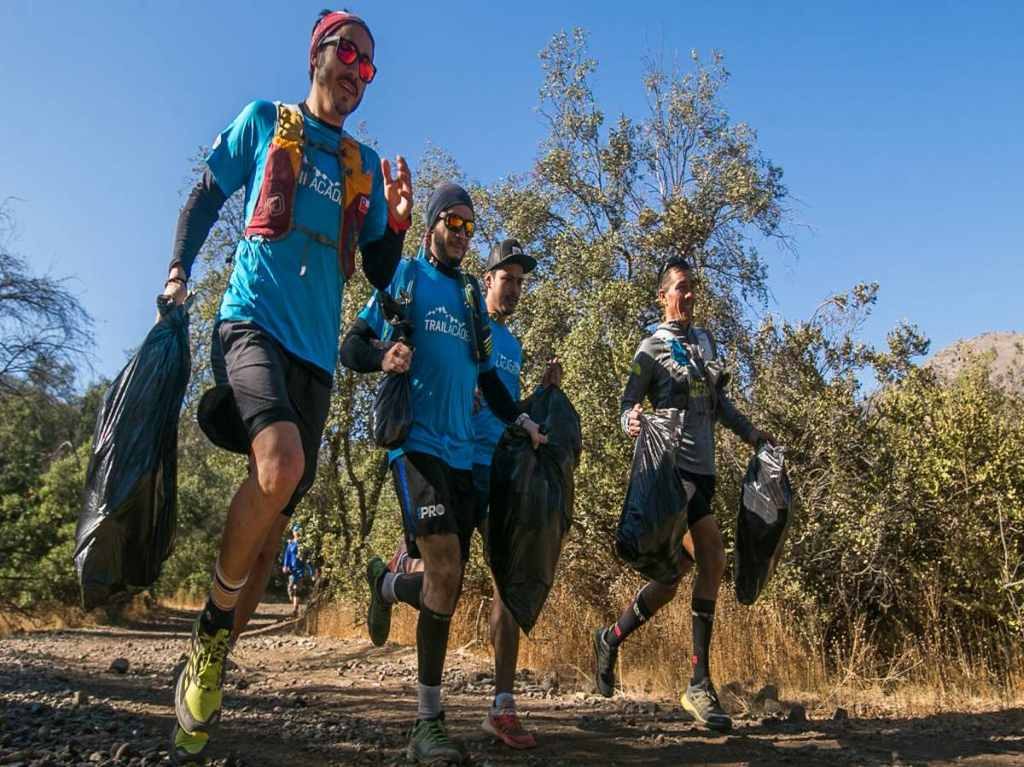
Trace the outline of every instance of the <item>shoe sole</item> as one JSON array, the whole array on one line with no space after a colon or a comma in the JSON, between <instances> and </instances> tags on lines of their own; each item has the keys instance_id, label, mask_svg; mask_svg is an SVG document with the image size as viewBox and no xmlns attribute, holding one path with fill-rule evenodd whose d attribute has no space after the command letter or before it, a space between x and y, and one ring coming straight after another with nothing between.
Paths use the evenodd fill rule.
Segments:
<instances>
[{"instance_id":1,"label":"shoe sole","mask_svg":"<svg viewBox=\"0 0 1024 767\"><path fill-rule=\"evenodd\" d=\"M209 745L209 738L201 750L195 754L190 754L180 751L177 746L177 731L184 728L176 721L171 731L171 738L169 752L171 764L182 767L204 764L204 754Z\"/></svg>"},{"instance_id":2,"label":"shoe sole","mask_svg":"<svg viewBox=\"0 0 1024 767\"><path fill-rule=\"evenodd\" d=\"M381 560L375 557L367 565L366 579L370 590L370 602L367 614L367 628L370 640L373 645L378 647L382 646L386 643L390 633L390 610L381 610L378 612L386 612L386 625L383 638L375 637L372 628L373 624L370 617L374 614L374 607L378 602L386 605L378 592L376 582L381 573L374 573L374 563Z\"/></svg>"},{"instance_id":3,"label":"shoe sole","mask_svg":"<svg viewBox=\"0 0 1024 767\"><path fill-rule=\"evenodd\" d=\"M497 730L492 724L489 717L485 717L482 723L481 727L484 732L500 741L511 748L519 750L527 750L536 748L537 744L536 741L529 743L518 743L508 739Z\"/></svg>"},{"instance_id":4,"label":"shoe sole","mask_svg":"<svg viewBox=\"0 0 1024 767\"><path fill-rule=\"evenodd\" d=\"M592 643L595 657L595 665L594 680L595 686L599 694L606 698L611 698L614 694L614 683L608 692L604 691L600 675L600 669L599 664L602 636L601 638L602 628L594 631Z\"/></svg>"},{"instance_id":5,"label":"shoe sole","mask_svg":"<svg viewBox=\"0 0 1024 767\"><path fill-rule=\"evenodd\" d=\"M727 722L716 723L702 717L693 705L689 703L688 699L683 695L680 700L682 707L692 718L695 722L712 731L720 733L727 733L731 731L732 727L732 722L730 718Z\"/></svg>"},{"instance_id":6,"label":"shoe sole","mask_svg":"<svg viewBox=\"0 0 1024 767\"><path fill-rule=\"evenodd\" d=\"M410 744L407 748L406 753L406 760L413 764L441 767L448 767L462 765L465 760L461 753L454 757L440 756L425 760L419 757L416 752L414 744Z\"/></svg>"}]
</instances>

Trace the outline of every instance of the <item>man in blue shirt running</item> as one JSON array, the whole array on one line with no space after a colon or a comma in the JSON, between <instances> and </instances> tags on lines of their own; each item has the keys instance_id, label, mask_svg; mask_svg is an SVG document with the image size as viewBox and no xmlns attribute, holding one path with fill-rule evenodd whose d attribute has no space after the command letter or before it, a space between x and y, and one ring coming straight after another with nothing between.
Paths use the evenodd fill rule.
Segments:
<instances>
[{"instance_id":1,"label":"man in blue shirt running","mask_svg":"<svg viewBox=\"0 0 1024 767\"><path fill-rule=\"evenodd\" d=\"M506 239L494 247L485 266L483 281L488 320L493 340L493 361L500 379L513 397L519 400L522 347L507 326L521 296L526 275L536 267L536 260L525 252L516 239ZM513 693L519 645L519 627L495 585L490 620L490 635L495 657L495 696L482 725L484 730L512 748L525 749L536 747L536 739L522 725L517 715ZM473 478L477 501L477 524L486 546L492 457L506 425L484 401L479 401L473 420L474 435ZM423 561L410 557L404 542L388 564L381 590L385 594L394 592L394 579L410 576L414 579L423 571ZM560 386L562 370L557 360L552 360L545 370L540 387ZM376 572L383 568L382 559L372 564ZM383 611L390 611L390 602L377 608ZM381 644L386 637L376 636L374 640Z\"/></svg>"},{"instance_id":2,"label":"man in blue shirt running","mask_svg":"<svg viewBox=\"0 0 1024 767\"><path fill-rule=\"evenodd\" d=\"M287 543L283 557L282 568L282 573L288 576L287 592L293 606L292 617L297 616L299 611L299 593L300 583L305 576L307 570L306 565L300 557L299 546L300 528L296 523L292 528L292 539Z\"/></svg>"},{"instance_id":3,"label":"man in blue shirt running","mask_svg":"<svg viewBox=\"0 0 1024 767\"><path fill-rule=\"evenodd\" d=\"M347 12L322 12L313 27L307 60L310 88L305 101L296 105L258 101L249 104L214 141L203 178L193 190L179 218L171 264L164 293L180 303L185 300L190 269L225 200L238 189L245 188L245 232L236 249L231 277L222 301L212 345L213 370L218 386L206 393L200 406L200 424L215 444L250 456L250 473L231 500L208 600L196 622L186 664L178 679L175 695L174 759L193 760L207 747L209 732L220 718L224 668L232 637L245 624L262 595L289 516L313 482L319 445L329 406L345 283L353 274L356 248L362 251L363 270L374 286L387 287L399 258L412 207L411 173L399 156L394 179L390 164L342 129L376 74L374 39L365 21Z\"/></svg>"},{"instance_id":4,"label":"man in blue shirt running","mask_svg":"<svg viewBox=\"0 0 1024 767\"><path fill-rule=\"evenodd\" d=\"M444 184L432 196L426 208L427 236L416 258L402 261L387 292L394 298L406 297L405 319L410 325L412 350L405 343L389 343L389 328L377 296L371 300L343 341L341 358L344 365L359 372L407 372L411 379L413 422L403 446L389 452L390 466L402 512L406 543L411 555L424 559L425 573L414 579L386 579L381 559L372 560L367 571L373 595L368 622L373 642L383 644L390 626L390 602L404 601L417 607L418 711L406 756L417 763L459 764L464 756L462 748L447 736L441 702L441 683L450 624L461 590L463 570L478 517L472 471L474 452L473 400L477 385L494 413L506 423L519 423L530 435L535 447L546 441L537 424L521 411L502 382L494 365L481 295L460 268L476 223L469 193L454 184Z\"/></svg>"}]
</instances>

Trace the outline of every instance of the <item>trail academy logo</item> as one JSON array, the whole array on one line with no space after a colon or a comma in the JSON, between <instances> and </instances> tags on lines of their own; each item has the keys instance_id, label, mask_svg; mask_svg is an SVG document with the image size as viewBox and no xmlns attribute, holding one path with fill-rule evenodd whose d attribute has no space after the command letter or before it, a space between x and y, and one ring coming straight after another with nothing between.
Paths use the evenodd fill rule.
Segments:
<instances>
[{"instance_id":1,"label":"trail academy logo","mask_svg":"<svg viewBox=\"0 0 1024 767\"><path fill-rule=\"evenodd\" d=\"M452 336L468 342L469 336L465 322L454 317L442 304L430 310L424 318L424 328L426 332L444 334Z\"/></svg>"},{"instance_id":2,"label":"trail academy logo","mask_svg":"<svg viewBox=\"0 0 1024 767\"><path fill-rule=\"evenodd\" d=\"M298 181L299 185L306 187L336 204L340 204L342 189L340 181L334 181L326 174L304 158Z\"/></svg>"},{"instance_id":3,"label":"trail academy logo","mask_svg":"<svg viewBox=\"0 0 1024 767\"><path fill-rule=\"evenodd\" d=\"M419 517L421 520L430 518L434 518L444 516L446 510L443 504L420 506L418 510Z\"/></svg>"},{"instance_id":4,"label":"trail academy logo","mask_svg":"<svg viewBox=\"0 0 1024 767\"><path fill-rule=\"evenodd\" d=\"M521 369L521 365L513 359L503 354L499 353L495 362L495 367L501 370L503 370L515 376L519 376Z\"/></svg>"}]
</instances>

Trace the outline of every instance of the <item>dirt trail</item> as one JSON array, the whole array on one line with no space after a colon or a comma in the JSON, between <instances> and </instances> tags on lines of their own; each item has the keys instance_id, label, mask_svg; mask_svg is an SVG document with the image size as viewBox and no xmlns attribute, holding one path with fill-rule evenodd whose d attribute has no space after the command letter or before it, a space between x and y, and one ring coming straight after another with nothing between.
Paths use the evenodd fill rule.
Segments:
<instances>
[{"instance_id":1,"label":"dirt trail","mask_svg":"<svg viewBox=\"0 0 1024 767\"><path fill-rule=\"evenodd\" d=\"M617 698L607 701L549 675L522 674L517 697L521 714L539 736L540 746L534 752L514 752L493 742L478 729L491 688L487 666L479 658L451 653L445 680L449 729L467 744L475 765L594 765L689 764L742 765L1024 765L1024 710L945 714L913 719L831 719L832 712L812 712L807 722L786 722L786 701L775 715L742 715L730 736L715 736L695 726L672 700ZM31 633L0 639L0 765L153 765L165 763L171 721L172 672L185 647L191 613L164 609L147 621L127 626ZM243 637L232 659L238 665L228 676L225 717L210 752L212 765L401 765L415 696L415 651L395 645L374 649L367 641L300 637L285 632ZM271 606L259 615L254 627L264 627L283 617L282 608ZM129 661L122 674L110 667L118 658Z\"/></svg>"}]
</instances>

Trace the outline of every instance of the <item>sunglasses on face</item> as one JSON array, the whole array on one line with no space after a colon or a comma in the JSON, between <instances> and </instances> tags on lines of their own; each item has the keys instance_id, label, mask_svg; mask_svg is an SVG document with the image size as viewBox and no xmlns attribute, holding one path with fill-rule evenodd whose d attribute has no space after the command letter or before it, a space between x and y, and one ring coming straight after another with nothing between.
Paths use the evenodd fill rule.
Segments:
<instances>
[{"instance_id":1,"label":"sunglasses on face","mask_svg":"<svg viewBox=\"0 0 1024 767\"><path fill-rule=\"evenodd\" d=\"M467 238L471 238L475 230L475 221L463 218L455 213L446 213L439 218L444 222L447 229L453 232L457 232L462 228L465 232Z\"/></svg>"},{"instance_id":2,"label":"sunglasses on face","mask_svg":"<svg viewBox=\"0 0 1024 767\"><path fill-rule=\"evenodd\" d=\"M375 77L377 69L367 54L361 53L354 43L347 39L339 36L334 36L321 40L320 48L332 44L336 45L336 55L340 62L346 65L351 65L358 60L358 77L365 83L369 84Z\"/></svg>"}]
</instances>

